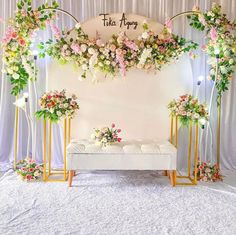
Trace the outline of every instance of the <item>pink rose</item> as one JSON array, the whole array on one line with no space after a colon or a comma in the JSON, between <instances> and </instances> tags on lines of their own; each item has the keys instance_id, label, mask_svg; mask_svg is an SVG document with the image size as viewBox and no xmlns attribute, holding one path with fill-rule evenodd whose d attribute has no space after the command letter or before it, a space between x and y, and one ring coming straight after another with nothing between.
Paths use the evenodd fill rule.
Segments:
<instances>
[{"instance_id":1,"label":"pink rose","mask_svg":"<svg viewBox=\"0 0 236 235\"><path fill-rule=\"evenodd\" d=\"M29 174L27 174L26 177L27 180L31 180L32 178L33 177Z\"/></svg>"},{"instance_id":2,"label":"pink rose","mask_svg":"<svg viewBox=\"0 0 236 235\"><path fill-rule=\"evenodd\" d=\"M26 43L24 39L20 38L18 41L21 46L25 46Z\"/></svg>"},{"instance_id":3,"label":"pink rose","mask_svg":"<svg viewBox=\"0 0 236 235\"><path fill-rule=\"evenodd\" d=\"M118 138L117 141L120 142L121 142L122 138Z\"/></svg>"},{"instance_id":4,"label":"pink rose","mask_svg":"<svg viewBox=\"0 0 236 235\"><path fill-rule=\"evenodd\" d=\"M115 124L113 122L111 126L113 129L115 126Z\"/></svg>"},{"instance_id":5,"label":"pink rose","mask_svg":"<svg viewBox=\"0 0 236 235\"><path fill-rule=\"evenodd\" d=\"M34 170L35 169L31 168L30 167L29 172L33 172Z\"/></svg>"},{"instance_id":6,"label":"pink rose","mask_svg":"<svg viewBox=\"0 0 236 235\"><path fill-rule=\"evenodd\" d=\"M121 129L118 129L117 132L120 133L121 131Z\"/></svg>"}]
</instances>

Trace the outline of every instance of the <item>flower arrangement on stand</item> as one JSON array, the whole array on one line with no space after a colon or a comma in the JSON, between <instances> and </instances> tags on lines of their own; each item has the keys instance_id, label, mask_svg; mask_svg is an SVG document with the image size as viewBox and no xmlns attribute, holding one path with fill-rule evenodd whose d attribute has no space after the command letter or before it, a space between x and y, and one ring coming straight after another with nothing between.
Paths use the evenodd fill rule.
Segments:
<instances>
[{"instance_id":1,"label":"flower arrangement on stand","mask_svg":"<svg viewBox=\"0 0 236 235\"><path fill-rule=\"evenodd\" d=\"M54 42L52 39L45 43L40 43L39 48L41 51L40 56L43 57L47 54L62 63L74 62L73 63L82 69L82 79L86 78L88 74L92 74L94 79L96 80L96 70L103 72L106 75L111 75L108 77L113 77L119 74L123 77L125 77L128 70L133 67L149 71L160 70L164 65L176 60L184 53L197 48L197 44L193 42L173 34L165 27L160 35L155 34L155 32L149 29L147 23L143 23L143 32L136 40L131 40L123 31L117 34L114 34L108 42L103 42L98 34L97 38L91 39L83 31L80 24L77 24L75 28L76 36L71 36L70 31L63 33L62 37Z\"/></svg>"},{"instance_id":2,"label":"flower arrangement on stand","mask_svg":"<svg viewBox=\"0 0 236 235\"><path fill-rule=\"evenodd\" d=\"M214 182L218 181L222 181L223 180L223 176L221 175L220 170L217 164L211 165L205 162L201 162L199 161L197 165L197 177L199 181L207 182L208 181Z\"/></svg>"},{"instance_id":3,"label":"flower arrangement on stand","mask_svg":"<svg viewBox=\"0 0 236 235\"><path fill-rule=\"evenodd\" d=\"M190 20L190 26L200 31L206 31L206 45L203 45L202 48L209 56L208 63L210 66L210 74L208 78L211 80L216 81L216 86L218 93L218 97L220 97L224 91L228 90L229 83L232 78L235 71L236 65L236 34L235 36L236 25L235 21L231 21L227 19L226 14L222 13L222 10L220 5L213 3L211 10L204 13L200 12L200 8L196 7L194 9L198 14L191 16L187 16ZM218 66L217 79L216 76L216 70Z\"/></svg>"},{"instance_id":4,"label":"flower arrangement on stand","mask_svg":"<svg viewBox=\"0 0 236 235\"><path fill-rule=\"evenodd\" d=\"M27 181L27 182L39 180L42 177L43 173L43 164L38 164L33 160L29 158L24 158L26 159L20 160L17 164L17 172L20 176L22 180Z\"/></svg>"},{"instance_id":5,"label":"flower arrangement on stand","mask_svg":"<svg viewBox=\"0 0 236 235\"><path fill-rule=\"evenodd\" d=\"M168 108L170 111L170 115L178 117L179 120L181 124L185 126L189 124L190 121L193 121L194 123L199 122L202 126L209 118L208 113L206 105L202 104L200 104L197 98L195 98L191 95L186 94L181 96L177 99L172 101L168 104Z\"/></svg>"},{"instance_id":6,"label":"flower arrangement on stand","mask_svg":"<svg viewBox=\"0 0 236 235\"><path fill-rule=\"evenodd\" d=\"M60 91L51 91L46 93L40 98L39 103L41 109L35 113L36 117L39 118L43 117L44 119L48 119L52 121L53 122L57 122L67 117L68 118L72 119L76 113L77 110L79 110L79 106L77 102L77 98L74 94L70 97L66 97L66 92L67 91L64 90Z\"/></svg>"},{"instance_id":7,"label":"flower arrangement on stand","mask_svg":"<svg viewBox=\"0 0 236 235\"><path fill-rule=\"evenodd\" d=\"M121 142L122 138L121 139L118 135L121 131L121 129L116 129L115 126L114 122L111 126L111 128L107 127L104 127L100 129L96 128L94 132L91 136L91 139L95 141L96 144L100 146L105 147L112 144Z\"/></svg>"}]
</instances>

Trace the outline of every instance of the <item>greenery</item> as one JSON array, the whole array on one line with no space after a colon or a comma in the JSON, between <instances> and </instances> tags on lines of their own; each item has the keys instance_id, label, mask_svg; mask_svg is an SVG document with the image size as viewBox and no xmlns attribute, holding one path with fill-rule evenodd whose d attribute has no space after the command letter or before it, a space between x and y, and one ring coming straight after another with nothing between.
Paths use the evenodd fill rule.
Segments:
<instances>
[{"instance_id":1,"label":"greenery","mask_svg":"<svg viewBox=\"0 0 236 235\"><path fill-rule=\"evenodd\" d=\"M210 72L209 79L216 82L216 86L218 93L218 98L222 97L222 93L228 89L231 80L235 71L236 65L236 26L235 22L227 19L226 14L222 13L221 6L217 4L213 4L211 10L204 13L200 12L199 9L195 9L197 14L188 17L190 21L190 26L198 30L206 32L206 45L203 45L202 48L209 56L208 63L210 66ZM218 64L218 76L216 77L217 62Z\"/></svg>"}]
</instances>

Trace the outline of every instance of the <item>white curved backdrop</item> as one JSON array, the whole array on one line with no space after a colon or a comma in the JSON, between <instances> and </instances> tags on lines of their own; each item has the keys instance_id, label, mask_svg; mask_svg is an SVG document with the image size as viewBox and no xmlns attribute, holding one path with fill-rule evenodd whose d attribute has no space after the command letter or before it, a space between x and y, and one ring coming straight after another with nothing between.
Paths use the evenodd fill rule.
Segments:
<instances>
[{"instance_id":1,"label":"white curved backdrop","mask_svg":"<svg viewBox=\"0 0 236 235\"><path fill-rule=\"evenodd\" d=\"M178 62L165 66L162 71L155 73L152 72L148 73L137 69L127 72L126 78L117 77L115 80L107 80L94 84L89 80L83 81L79 81L79 73L73 67L73 65L60 65L54 61L50 63L49 68L47 90L53 90L55 89L60 90L65 88L69 93L74 93L78 95L80 102L80 110L77 117L73 120L72 137L78 139L85 138L89 138L94 128L109 125L115 122L122 130L122 137L126 139L168 139L170 131L170 122L167 105L170 100L182 94L192 92L192 73L189 58L184 56ZM85 22L82 27L89 36L94 37L97 30L105 41L114 33L119 32L120 27L104 27L101 16ZM142 33L142 21L147 20L150 27L156 32L160 32L163 26L160 24L144 17L136 15L127 15L127 19L138 21L139 25L136 30L128 30L127 34L133 38ZM122 14L115 14L111 16L118 21Z\"/></svg>"}]
</instances>

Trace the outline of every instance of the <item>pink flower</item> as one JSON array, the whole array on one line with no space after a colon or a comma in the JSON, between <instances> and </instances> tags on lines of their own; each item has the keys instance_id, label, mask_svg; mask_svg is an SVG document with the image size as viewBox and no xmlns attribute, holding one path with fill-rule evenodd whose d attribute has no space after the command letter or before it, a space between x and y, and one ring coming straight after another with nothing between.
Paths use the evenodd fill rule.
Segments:
<instances>
[{"instance_id":1,"label":"pink flower","mask_svg":"<svg viewBox=\"0 0 236 235\"><path fill-rule=\"evenodd\" d=\"M203 24L205 27L206 23L205 19L203 15L200 15L199 18L199 22Z\"/></svg>"},{"instance_id":2,"label":"pink flower","mask_svg":"<svg viewBox=\"0 0 236 235\"><path fill-rule=\"evenodd\" d=\"M117 132L120 133L121 131L121 129L118 129Z\"/></svg>"},{"instance_id":3,"label":"pink flower","mask_svg":"<svg viewBox=\"0 0 236 235\"><path fill-rule=\"evenodd\" d=\"M61 35L59 28L54 24L52 23L50 23L50 26L53 33L56 39L60 39Z\"/></svg>"},{"instance_id":4,"label":"pink flower","mask_svg":"<svg viewBox=\"0 0 236 235\"><path fill-rule=\"evenodd\" d=\"M125 45L129 48L134 51L137 51L138 50L138 46L135 44L136 43L130 40L126 39L124 42Z\"/></svg>"},{"instance_id":5,"label":"pink flower","mask_svg":"<svg viewBox=\"0 0 236 235\"><path fill-rule=\"evenodd\" d=\"M113 53L116 49L116 46L113 44L111 46L110 44L110 49Z\"/></svg>"},{"instance_id":6,"label":"pink flower","mask_svg":"<svg viewBox=\"0 0 236 235\"><path fill-rule=\"evenodd\" d=\"M115 124L113 122L111 126L113 128L115 128Z\"/></svg>"},{"instance_id":7,"label":"pink flower","mask_svg":"<svg viewBox=\"0 0 236 235\"><path fill-rule=\"evenodd\" d=\"M31 180L32 178L33 177L29 174L27 174L26 177L27 180Z\"/></svg>"},{"instance_id":8,"label":"pink flower","mask_svg":"<svg viewBox=\"0 0 236 235\"><path fill-rule=\"evenodd\" d=\"M202 45L201 48L204 52L205 51L207 47L205 46L207 45Z\"/></svg>"},{"instance_id":9,"label":"pink flower","mask_svg":"<svg viewBox=\"0 0 236 235\"><path fill-rule=\"evenodd\" d=\"M30 167L29 172L33 172L34 170L35 169L31 168Z\"/></svg>"},{"instance_id":10,"label":"pink flower","mask_svg":"<svg viewBox=\"0 0 236 235\"><path fill-rule=\"evenodd\" d=\"M24 39L22 38L21 37L18 41L21 46L25 46L26 43Z\"/></svg>"},{"instance_id":11,"label":"pink flower","mask_svg":"<svg viewBox=\"0 0 236 235\"><path fill-rule=\"evenodd\" d=\"M100 47L104 44L103 43L101 39L97 39L96 41L96 45Z\"/></svg>"},{"instance_id":12,"label":"pink flower","mask_svg":"<svg viewBox=\"0 0 236 235\"><path fill-rule=\"evenodd\" d=\"M76 43L72 43L71 48L77 55L81 50L81 49L79 45L79 44Z\"/></svg>"},{"instance_id":13,"label":"pink flower","mask_svg":"<svg viewBox=\"0 0 236 235\"><path fill-rule=\"evenodd\" d=\"M118 138L117 141L120 142L121 142L122 138Z\"/></svg>"},{"instance_id":14,"label":"pink flower","mask_svg":"<svg viewBox=\"0 0 236 235\"><path fill-rule=\"evenodd\" d=\"M166 28L167 28L169 33L173 32L172 31L172 22L169 18L165 23Z\"/></svg>"},{"instance_id":15,"label":"pink flower","mask_svg":"<svg viewBox=\"0 0 236 235\"><path fill-rule=\"evenodd\" d=\"M215 28L213 28L215 27L211 28L210 32L210 36L211 40L216 41L217 37L217 32Z\"/></svg>"}]
</instances>

